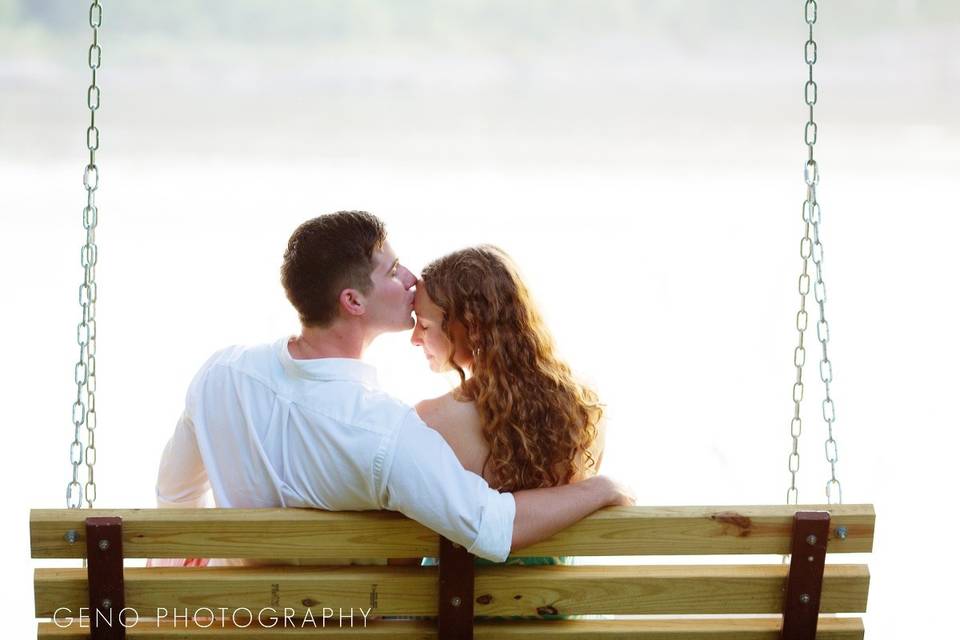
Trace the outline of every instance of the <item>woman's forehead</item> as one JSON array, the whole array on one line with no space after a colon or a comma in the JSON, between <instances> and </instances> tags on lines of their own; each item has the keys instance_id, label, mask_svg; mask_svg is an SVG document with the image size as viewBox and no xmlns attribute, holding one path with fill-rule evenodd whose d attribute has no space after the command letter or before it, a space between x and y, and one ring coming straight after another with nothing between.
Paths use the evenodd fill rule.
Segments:
<instances>
[{"instance_id":1,"label":"woman's forehead","mask_svg":"<svg viewBox=\"0 0 960 640\"><path fill-rule=\"evenodd\" d=\"M424 285L423 280L418 280L416 284L415 297L414 302L418 315L430 318L438 318L442 317L442 310L429 296Z\"/></svg>"}]
</instances>

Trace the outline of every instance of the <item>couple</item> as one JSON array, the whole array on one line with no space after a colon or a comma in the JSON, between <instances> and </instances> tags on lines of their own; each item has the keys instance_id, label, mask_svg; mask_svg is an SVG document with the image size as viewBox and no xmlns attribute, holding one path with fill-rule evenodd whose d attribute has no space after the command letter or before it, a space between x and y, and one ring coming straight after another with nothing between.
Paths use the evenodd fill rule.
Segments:
<instances>
[{"instance_id":1,"label":"couple","mask_svg":"<svg viewBox=\"0 0 960 640\"><path fill-rule=\"evenodd\" d=\"M512 551L545 539L604 506L632 504L629 492L598 472L604 438L600 405L594 392L575 381L568 367L556 357L551 338L508 256L491 246L458 251L429 264L419 281L397 258L380 220L367 212L348 211L317 217L302 224L291 236L282 262L282 284L302 323L301 335L258 347L230 347L213 355L188 387L185 410L162 456L157 485L158 504L171 507L204 506L209 491L218 507L305 507L332 510L397 510L483 558L502 563ZM378 389L375 369L361 360L365 350L378 335L412 329L412 343L422 348L433 371L457 370L461 383L452 393L408 407Z\"/></svg>"}]
</instances>

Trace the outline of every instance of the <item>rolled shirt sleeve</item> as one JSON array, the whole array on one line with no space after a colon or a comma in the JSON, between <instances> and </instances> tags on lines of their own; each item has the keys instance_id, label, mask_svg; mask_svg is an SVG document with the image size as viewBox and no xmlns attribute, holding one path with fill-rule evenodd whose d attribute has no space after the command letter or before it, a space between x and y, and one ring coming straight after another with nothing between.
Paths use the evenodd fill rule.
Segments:
<instances>
[{"instance_id":1,"label":"rolled shirt sleeve","mask_svg":"<svg viewBox=\"0 0 960 640\"><path fill-rule=\"evenodd\" d=\"M465 548L472 554L496 562L503 562L510 552L516 507L512 494L495 491L479 476L463 468L453 451L439 433L428 427L411 409L385 454L382 481L383 508L399 511Z\"/></svg>"}]
</instances>

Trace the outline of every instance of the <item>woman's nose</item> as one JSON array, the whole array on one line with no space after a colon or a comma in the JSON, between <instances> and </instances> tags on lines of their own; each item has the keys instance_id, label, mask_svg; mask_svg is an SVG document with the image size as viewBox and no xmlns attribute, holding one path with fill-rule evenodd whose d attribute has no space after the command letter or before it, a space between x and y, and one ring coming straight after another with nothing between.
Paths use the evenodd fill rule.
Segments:
<instances>
[{"instance_id":1,"label":"woman's nose","mask_svg":"<svg viewBox=\"0 0 960 640\"><path fill-rule=\"evenodd\" d=\"M415 326L411 336L411 344L414 346L422 346L422 340L421 340L419 327Z\"/></svg>"}]
</instances>

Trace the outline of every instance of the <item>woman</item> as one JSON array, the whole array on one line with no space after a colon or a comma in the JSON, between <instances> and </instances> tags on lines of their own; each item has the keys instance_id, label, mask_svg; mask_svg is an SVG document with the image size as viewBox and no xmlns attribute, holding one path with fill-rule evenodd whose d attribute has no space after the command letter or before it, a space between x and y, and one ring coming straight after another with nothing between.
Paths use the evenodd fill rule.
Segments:
<instances>
[{"instance_id":1,"label":"woman","mask_svg":"<svg viewBox=\"0 0 960 640\"><path fill-rule=\"evenodd\" d=\"M602 407L595 392L574 379L568 366L557 357L552 339L510 257L494 246L477 246L450 254L426 266L416 290L415 307L417 321L411 341L422 348L433 372L456 371L461 379L457 388L441 397L422 401L415 407L423 421L443 435L465 468L482 476L492 487L504 491L549 487L584 479L598 472L603 450ZM514 558L516 564L557 564L562 560L551 558Z\"/></svg>"}]
</instances>

